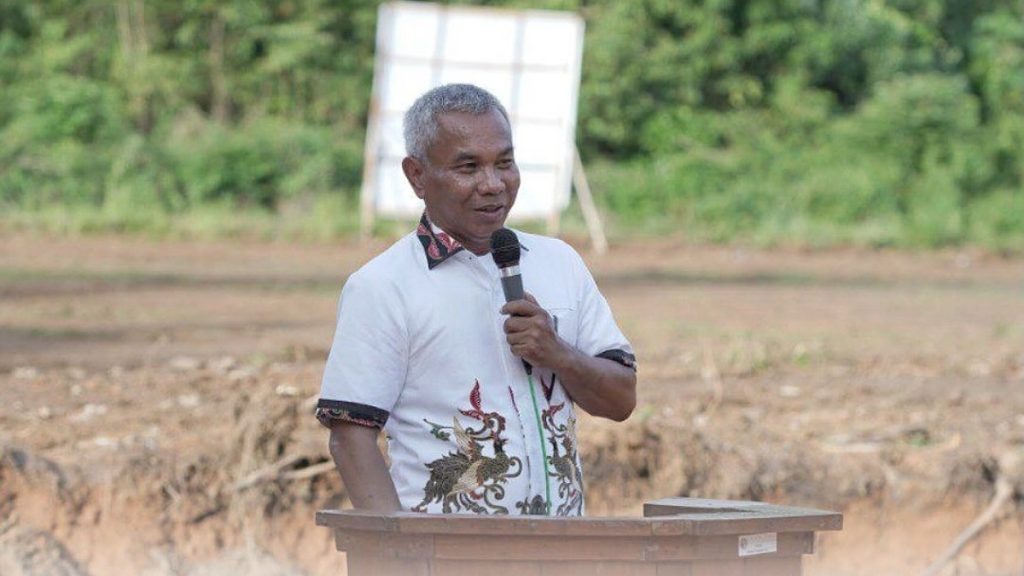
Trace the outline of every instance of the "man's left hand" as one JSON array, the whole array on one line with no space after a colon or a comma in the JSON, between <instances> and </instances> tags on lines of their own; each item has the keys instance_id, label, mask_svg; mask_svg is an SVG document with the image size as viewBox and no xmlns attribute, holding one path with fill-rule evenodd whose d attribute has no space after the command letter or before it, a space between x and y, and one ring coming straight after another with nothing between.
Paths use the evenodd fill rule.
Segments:
<instances>
[{"instance_id":1,"label":"man's left hand","mask_svg":"<svg viewBox=\"0 0 1024 576\"><path fill-rule=\"evenodd\" d=\"M504 330L512 353L535 366L555 370L572 355L572 350L556 333L551 317L537 302L531 294L525 293L524 299L508 302L501 309L501 313L510 315L504 323Z\"/></svg>"}]
</instances>

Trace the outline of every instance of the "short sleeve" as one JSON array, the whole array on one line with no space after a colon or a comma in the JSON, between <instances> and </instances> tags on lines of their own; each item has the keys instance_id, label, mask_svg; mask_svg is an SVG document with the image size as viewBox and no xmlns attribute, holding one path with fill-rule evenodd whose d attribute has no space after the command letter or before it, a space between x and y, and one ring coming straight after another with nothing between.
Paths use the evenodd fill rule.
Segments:
<instances>
[{"instance_id":1,"label":"short sleeve","mask_svg":"<svg viewBox=\"0 0 1024 576\"><path fill-rule=\"evenodd\" d=\"M598 288L596 282L580 256L571 247L575 276L579 285L580 317L579 321L580 329L576 345L584 354L610 359L636 371L635 355L632 346L617 325L610 307Z\"/></svg>"},{"instance_id":2,"label":"short sleeve","mask_svg":"<svg viewBox=\"0 0 1024 576\"><path fill-rule=\"evenodd\" d=\"M344 287L339 302L336 328L330 352L325 367L317 410L317 417L326 427L339 420L380 428L384 426L399 396L406 376L408 343L407 330L397 287L390 282L357 273L349 278Z\"/></svg>"}]
</instances>

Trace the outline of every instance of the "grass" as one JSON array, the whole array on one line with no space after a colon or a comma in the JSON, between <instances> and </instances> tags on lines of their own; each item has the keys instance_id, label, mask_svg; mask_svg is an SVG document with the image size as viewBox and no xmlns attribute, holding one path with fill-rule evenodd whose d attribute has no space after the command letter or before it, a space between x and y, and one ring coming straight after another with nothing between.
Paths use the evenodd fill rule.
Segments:
<instances>
[{"instance_id":1,"label":"grass","mask_svg":"<svg viewBox=\"0 0 1024 576\"><path fill-rule=\"evenodd\" d=\"M255 208L239 208L225 204L209 204L177 214L151 210L134 212L87 205L55 205L37 209L23 209L9 206L0 217L0 230L36 232L70 236L106 233L137 235L158 239L220 239L227 238L273 240L322 241L357 235L359 228L359 212L353 202L339 194L317 196L283 206L275 213Z\"/></svg>"},{"instance_id":2,"label":"grass","mask_svg":"<svg viewBox=\"0 0 1024 576\"><path fill-rule=\"evenodd\" d=\"M3 207L0 217L0 231L26 231L68 236L109 233L135 235L158 239L214 239L275 240L321 242L356 237L360 229L359 205L353 194L339 193L309 195L282 205L274 212L254 207L241 208L225 203L211 203L173 214L156 209L78 205L52 205L39 208ZM927 249L951 244L923 242L918 231L894 215L884 215L854 223L832 222L798 213L782 217L770 212L749 227L720 220L729 214L716 216L719 220L703 220L690 211L680 209L675 212L620 216L605 208L602 217L605 232L611 242L638 241L659 238L698 244L724 244L765 248L782 247L820 249L839 247ZM977 247L1005 255L1024 254L1024 233L1012 229L971 236L952 245ZM581 245L589 243L589 233L576 197L562 215L559 235ZM377 219L374 224L374 235L385 238L397 238L413 228L415 221ZM546 222L515 222L515 227L531 232L546 234Z\"/></svg>"}]
</instances>

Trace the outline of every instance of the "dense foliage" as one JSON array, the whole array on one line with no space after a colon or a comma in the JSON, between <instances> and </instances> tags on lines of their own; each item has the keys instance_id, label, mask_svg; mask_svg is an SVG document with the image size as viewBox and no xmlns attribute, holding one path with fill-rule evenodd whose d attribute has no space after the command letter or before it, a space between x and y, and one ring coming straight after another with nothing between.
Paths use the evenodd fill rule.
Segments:
<instances>
[{"instance_id":1,"label":"dense foliage","mask_svg":"<svg viewBox=\"0 0 1024 576\"><path fill-rule=\"evenodd\" d=\"M701 239L921 245L976 243L998 248L1021 249L1024 239L1024 4L1008 0L510 0L483 2L490 5L578 10L588 22L578 138L596 194L619 231L678 231ZM89 211L100 226L148 228L179 214L206 211L218 219L244 210L266 214L317 213L321 228L336 233L329 221L353 222L372 72L377 0L0 0L0 208L8 214L51 213L55 208Z\"/></svg>"}]
</instances>

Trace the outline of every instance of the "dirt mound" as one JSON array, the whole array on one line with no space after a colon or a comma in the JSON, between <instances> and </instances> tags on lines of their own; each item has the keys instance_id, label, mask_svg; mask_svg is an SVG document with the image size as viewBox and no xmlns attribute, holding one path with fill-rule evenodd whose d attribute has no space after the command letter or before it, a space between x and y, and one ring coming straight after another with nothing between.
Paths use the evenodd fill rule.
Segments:
<instances>
[{"instance_id":1,"label":"dirt mound","mask_svg":"<svg viewBox=\"0 0 1024 576\"><path fill-rule=\"evenodd\" d=\"M990 500L1003 468L998 455L1024 443L1024 334L1019 261L950 253L760 251L648 243L619 248L591 263L596 279L640 356L638 410L628 422L614 425L581 415L579 427L589 514L638 514L643 500L679 495L753 499L845 510L847 528L824 538L806 573L839 576L919 573ZM328 532L312 524L316 509L347 506L343 487L328 458L325 432L311 417L343 278L383 246L206 245L103 238L64 240L6 237L0 254L0 316L0 524L6 526L2 573L12 572L37 550L63 550L92 574L190 575L193 571L246 573L263 566L273 573L338 574L343 563ZM955 568L963 574L1017 574L1023 561L1019 523L1005 520L965 549Z\"/></svg>"},{"instance_id":2,"label":"dirt mound","mask_svg":"<svg viewBox=\"0 0 1024 576\"><path fill-rule=\"evenodd\" d=\"M282 562L263 551L259 550L236 549L228 551L209 561L199 564L186 572L186 576L219 576L244 574L250 576L303 576L305 572L294 566Z\"/></svg>"},{"instance_id":3,"label":"dirt mound","mask_svg":"<svg viewBox=\"0 0 1024 576\"><path fill-rule=\"evenodd\" d=\"M60 462L24 448L0 445L0 518L6 519L0 574L86 574L82 566L103 574L239 574L291 575L305 573L304 569L282 560L267 560L286 556L266 551L282 547L277 528L295 523L295 538L315 534L318 540L328 542L330 534L312 525L312 516L317 506L340 505L344 493L335 474L330 474L325 438L312 417L309 399L281 389L264 370L265 385L258 383L222 406L223 418L206 428L165 426L169 434L192 447L188 450L162 450L159 443L131 445L116 451L96 451L94 444L72 435L66 441L82 448ZM311 546L306 569L317 566L322 545ZM76 560L67 550L86 551Z\"/></svg>"},{"instance_id":4,"label":"dirt mound","mask_svg":"<svg viewBox=\"0 0 1024 576\"><path fill-rule=\"evenodd\" d=\"M0 534L0 574L7 576L89 576L87 572L60 541L48 532L25 527L13 527Z\"/></svg>"},{"instance_id":5,"label":"dirt mound","mask_svg":"<svg viewBox=\"0 0 1024 576\"><path fill-rule=\"evenodd\" d=\"M585 417L581 440L584 465L589 477L600 480L588 483L588 510L592 513L636 512L631 508L652 495L772 501L840 509L848 503L866 498L898 500L911 499L919 506L969 494L984 494L992 492L996 445L989 452L952 449L948 446L915 447L898 438L884 444L827 444L789 441L772 437L766 428L757 439L739 432L746 426L727 409L710 421L703 418L699 409L688 412L685 408L672 410L671 416L642 416L619 425Z\"/></svg>"}]
</instances>

